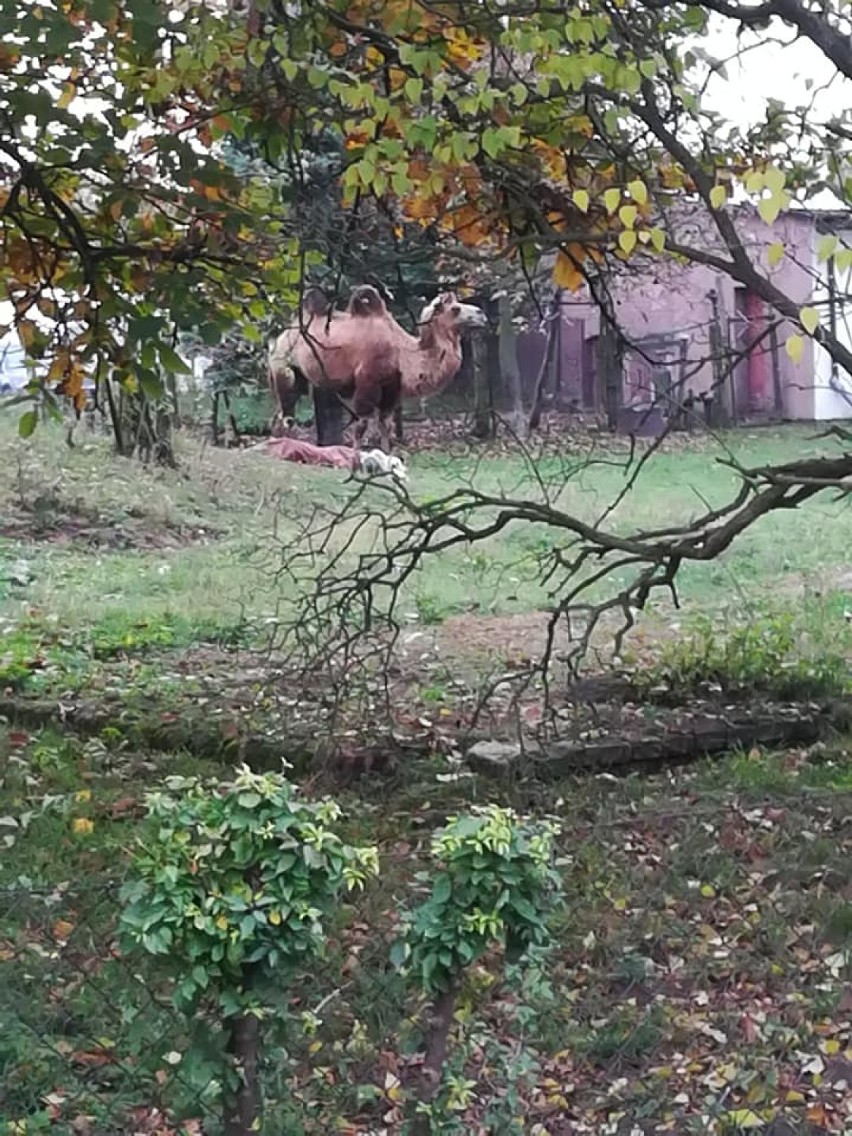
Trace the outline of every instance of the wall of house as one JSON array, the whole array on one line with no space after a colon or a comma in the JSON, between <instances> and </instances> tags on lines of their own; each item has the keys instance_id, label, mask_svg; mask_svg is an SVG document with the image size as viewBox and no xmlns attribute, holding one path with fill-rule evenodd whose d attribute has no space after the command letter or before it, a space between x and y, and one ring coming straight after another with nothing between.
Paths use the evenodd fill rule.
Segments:
<instances>
[{"instance_id":1,"label":"wall of house","mask_svg":"<svg viewBox=\"0 0 852 1136\"><path fill-rule=\"evenodd\" d=\"M841 368L834 365L826 349L815 343L814 417L818 420L847 419L852 417L852 377ZM841 273L834 266L834 287L835 299L833 317L833 332L843 345L852 351L852 303L843 300L852 295L852 265ZM820 275L814 293L814 302L818 306L823 324L830 325L830 293L828 275L824 265L819 265L814 246L813 262ZM837 234L845 247L852 247L852 229Z\"/></svg>"},{"instance_id":2,"label":"wall of house","mask_svg":"<svg viewBox=\"0 0 852 1136\"><path fill-rule=\"evenodd\" d=\"M746 351L757 339L750 356L735 367L728 399L738 418L771 415L776 412L776 382L780 388L780 413L789 418L814 419L815 364L812 340L807 339L802 360L796 365L784 349L785 341L796 329L786 321L777 328L774 360L771 337L760 332L767 327L767 307L726 275L709 266L653 259L643 269L638 262L626 264L623 276L612 287L618 320L628 340L641 350L632 352L625 364L625 403L649 402L654 364L669 354L668 370L676 380L684 373L683 393L706 394L713 389L714 375L709 344L714 314L713 292L717 296L718 313L734 347ZM752 210L742 210L736 217L737 230L752 260L784 294L799 306L812 302L815 233L813 217L786 212L770 227ZM565 297L564 320L582 319L586 340L599 334L600 318L597 307L583 293ZM692 227L687 217L681 238L692 246L725 256L717 235L713 241L697 219ZM768 262L769 245L779 240L785 247L785 257L773 267ZM668 353L661 348L664 341L672 346Z\"/></svg>"}]
</instances>

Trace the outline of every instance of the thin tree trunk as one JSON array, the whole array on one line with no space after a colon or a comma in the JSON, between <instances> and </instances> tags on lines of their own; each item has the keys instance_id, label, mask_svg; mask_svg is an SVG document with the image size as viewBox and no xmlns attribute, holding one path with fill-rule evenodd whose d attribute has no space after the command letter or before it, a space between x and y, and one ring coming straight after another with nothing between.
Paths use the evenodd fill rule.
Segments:
<instances>
[{"instance_id":1,"label":"thin tree trunk","mask_svg":"<svg viewBox=\"0 0 852 1136\"><path fill-rule=\"evenodd\" d=\"M404 425L402 401L400 401L395 408L394 413L395 438L398 444L404 444Z\"/></svg>"},{"instance_id":2,"label":"thin tree trunk","mask_svg":"<svg viewBox=\"0 0 852 1136\"><path fill-rule=\"evenodd\" d=\"M545 316L546 343L545 350L536 379L532 404L528 424L528 428L530 432L538 429L541 419L544 390L552 371L559 335L559 325L561 317L559 292L558 291L548 306Z\"/></svg>"},{"instance_id":3,"label":"thin tree trunk","mask_svg":"<svg viewBox=\"0 0 852 1136\"><path fill-rule=\"evenodd\" d=\"M527 424L523 406L523 395L520 372L517 360L517 340L512 321L512 312L510 300L506 294L499 299L499 353L501 373L504 389L508 393L510 406L509 416L513 432L521 439L525 438Z\"/></svg>"},{"instance_id":4,"label":"thin tree trunk","mask_svg":"<svg viewBox=\"0 0 852 1136\"><path fill-rule=\"evenodd\" d=\"M229 393L223 390L222 395L226 410L233 434L235 442L239 442L240 438L240 434L233 411Z\"/></svg>"},{"instance_id":5,"label":"thin tree trunk","mask_svg":"<svg viewBox=\"0 0 852 1136\"><path fill-rule=\"evenodd\" d=\"M217 446L219 442L219 425L218 416L220 393L217 389L213 393L211 415L211 434L213 446Z\"/></svg>"},{"instance_id":6,"label":"thin tree trunk","mask_svg":"<svg viewBox=\"0 0 852 1136\"><path fill-rule=\"evenodd\" d=\"M727 315L725 311L722 292L723 282L721 277L716 277L716 286L710 293L712 317L709 331L714 379L714 401L722 408L722 422L735 424L738 414L734 375L727 328Z\"/></svg>"},{"instance_id":7,"label":"thin tree trunk","mask_svg":"<svg viewBox=\"0 0 852 1136\"><path fill-rule=\"evenodd\" d=\"M431 1105L437 1095L441 1083L458 994L458 989L454 984L448 991L437 998L432 1007L423 1064L420 1071L417 1092L418 1103ZM412 1136L429 1136L431 1128L431 1117L422 1113L417 1113L413 1119L411 1131Z\"/></svg>"},{"instance_id":8,"label":"thin tree trunk","mask_svg":"<svg viewBox=\"0 0 852 1136\"><path fill-rule=\"evenodd\" d=\"M229 1017L225 1023L229 1033L227 1051L233 1062L234 1070L239 1082L235 1090L225 1094L224 1117L225 1136L255 1136L259 1132L262 1114L262 1100L259 1076L259 1059L260 1043L258 1018L253 1013Z\"/></svg>"},{"instance_id":9,"label":"thin tree trunk","mask_svg":"<svg viewBox=\"0 0 852 1136\"><path fill-rule=\"evenodd\" d=\"M623 354L614 311L607 296L606 307L601 309L600 330L597 347L598 355L598 380L602 387L603 403L606 415L607 427L613 433L617 430L619 414L623 399Z\"/></svg>"},{"instance_id":10,"label":"thin tree trunk","mask_svg":"<svg viewBox=\"0 0 852 1136\"><path fill-rule=\"evenodd\" d=\"M773 324L770 328L769 334L773 383L774 409L777 416L783 419L784 411L784 400L780 366L777 327Z\"/></svg>"},{"instance_id":11,"label":"thin tree trunk","mask_svg":"<svg viewBox=\"0 0 852 1136\"><path fill-rule=\"evenodd\" d=\"M495 421L492 392L488 364L487 344L485 334L474 334L471 339L473 361L474 410L473 433L475 437L484 440L494 436Z\"/></svg>"},{"instance_id":12,"label":"thin tree trunk","mask_svg":"<svg viewBox=\"0 0 852 1136\"><path fill-rule=\"evenodd\" d=\"M106 376L105 385L110 418L114 436L116 453L120 455L124 454L124 444L120 411L116 404L112 387L112 382L109 376Z\"/></svg>"}]
</instances>

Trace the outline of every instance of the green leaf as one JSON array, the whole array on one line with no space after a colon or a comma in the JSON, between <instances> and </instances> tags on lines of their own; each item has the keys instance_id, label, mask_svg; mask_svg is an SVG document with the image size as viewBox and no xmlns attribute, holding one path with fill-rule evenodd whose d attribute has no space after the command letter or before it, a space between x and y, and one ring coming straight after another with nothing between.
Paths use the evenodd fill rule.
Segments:
<instances>
[{"instance_id":1,"label":"green leaf","mask_svg":"<svg viewBox=\"0 0 852 1136\"><path fill-rule=\"evenodd\" d=\"M632 229L638 216L638 208L634 205L626 204L620 208L618 214L619 218L626 228Z\"/></svg>"},{"instance_id":2,"label":"green leaf","mask_svg":"<svg viewBox=\"0 0 852 1136\"><path fill-rule=\"evenodd\" d=\"M630 254L636 246L638 238L636 232L632 230L626 230L619 233L618 243L623 252Z\"/></svg>"},{"instance_id":3,"label":"green leaf","mask_svg":"<svg viewBox=\"0 0 852 1136\"><path fill-rule=\"evenodd\" d=\"M603 196L604 204L607 210L611 214L615 213L621 200L621 190L615 187L606 190Z\"/></svg>"},{"instance_id":4,"label":"green leaf","mask_svg":"<svg viewBox=\"0 0 852 1136\"><path fill-rule=\"evenodd\" d=\"M418 77L411 77L406 80L404 87L404 91L407 99L413 104L419 104L423 93L424 82L422 78Z\"/></svg>"},{"instance_id":5,"label":"green leaf","mask_svg":"<svg viewBox=\"0 0 852 1136\"><path fill-rule=\"evenodd\" d=\"M587 213L590 205L590 196L587 190L583 189L576 189L572 195L573 202L582 213Z\"/></svg>"},{"instance_id":6,"label":"green leaf","mask_svg":"<svg viewBox=\"0 0 852 1136\"><path fill-rule=\"evenodd\" d=\"M725 186L721 185L715 185L710 191L709 198L711 206L715 209L721 209L724 205L727 199L727 192Z\"/></svg>"},{"instance_id":7,"label":"green leaf","mask_svg":"<svg viewBox=\"0 0 852 1136\"><path fill-rule=\"evenodd\" d=\"M652 245L657 252L661 252L664 250L666 237L663 229L657 227L650 230L650 241Z\"/></svg>"},{"instance_id":8,"label":"green leaf","mask_svg":"<svg viewBox=\"0 0 852 1136\"><path fill-rule=\"evenodd\" d=\"M441 872L435 879L432 892L432 899L438 904L444 905L450 897L452 890L452 883L450 877L446 872Z\"/></svg>"},{"instance_id":9,"label":"green leaf","mask_svg":"<svg viewBox=\"0 0 852 1136\"><path fill-rule=\"evenodd\" d=\"M785 255L785 247L783 241L776 241L769 245L767 252L767 259L770 267L775 267L782 261Z\"/></svg>"},{"instance_id":10,"label":"green leaf","mask_svg":"<svg viewBox=\"0 0 852 1136\"><path fill-rule=\"evenodd\" d=\"M35 430L38 422L38 414L36 409L30 409L21 416L18 423L18 433L21 438L27 438L31 436Z\"/></svg>"},{"instance_id":11,"label":"green leaf","mask_svg":"<svg viewBox=\"0 0 852 1136\"><path fill-rule=\"evenodd\" d=\"M192 374L191 367L171 348L165 344L159 343L157 349L160 360L163 366L172 373L183 374Z\"/></svg>"},{"instance_id":12,"label":"green leaf","mask_svg":"<svg viewBox=\"0 0 852 1136\"><path fill-rule=\"evenodd\" d=\"M392 966L397 969L401 969L407 962L411 954L411 950L408 943L402 939L394 941L390 951L390 961Z\"/></svg>"}]
</instances>

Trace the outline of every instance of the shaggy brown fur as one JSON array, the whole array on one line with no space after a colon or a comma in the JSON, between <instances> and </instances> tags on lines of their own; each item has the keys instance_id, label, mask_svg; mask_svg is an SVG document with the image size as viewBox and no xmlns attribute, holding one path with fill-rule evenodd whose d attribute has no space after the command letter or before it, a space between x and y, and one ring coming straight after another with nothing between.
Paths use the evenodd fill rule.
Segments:
<instances>
[{"instance_id":1,"label":"shaggy brown fur","mask_svg":"<svg viewBox=\"0 0 852 1136\"><path fill-rule=\"evenodd\" d=\"M421 396L444 388L458 372L462 360L460 340L463 327L484 325L485 315L478 308L460 303L454 293L442 294L422 311L420 337L410 336L391 315L377 289L367 284L352 291L347 311L315 315L302 307L302 326L287 329L270 348L269 381L284 419L292 415L297 399L311 385L335 390L357 419L354 436L355 448L359 449L372 416L378 416L383 448L391 452L389 422L403 392Z\"/></svg>"}]
</instances>

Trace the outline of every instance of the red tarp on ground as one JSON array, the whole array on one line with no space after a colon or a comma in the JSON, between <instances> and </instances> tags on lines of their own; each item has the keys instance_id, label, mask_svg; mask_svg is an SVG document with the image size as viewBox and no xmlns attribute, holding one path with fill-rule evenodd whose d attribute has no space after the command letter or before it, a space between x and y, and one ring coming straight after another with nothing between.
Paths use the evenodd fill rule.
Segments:
<instances>
[{"instance_id":1,"label":"red tarp on ground","mask_svg":"<svg viewBox=\"0 0 852 1136\"><path fill-rule=\"evenodd\" d=\"M337 468L345 468L351 470L356 468L356 453L354 449L344 446L334 446L320 447L305 441L287 437L269 440L265 447L270 454L281 459L302 464L331 466Z\"/></svg>"}]
</instances>

